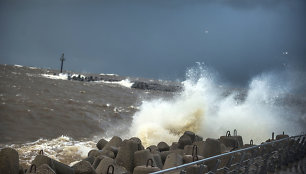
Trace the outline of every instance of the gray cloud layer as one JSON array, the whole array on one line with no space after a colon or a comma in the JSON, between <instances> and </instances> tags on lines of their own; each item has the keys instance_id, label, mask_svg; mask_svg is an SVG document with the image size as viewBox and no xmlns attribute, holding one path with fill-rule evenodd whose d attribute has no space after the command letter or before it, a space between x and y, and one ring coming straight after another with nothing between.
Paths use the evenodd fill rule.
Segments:
<instances>
[{"instance_id":1,"label":"gray cloud layer","mask_svg":"<svg viewBox=\"0 0 306 174\"><path fill-rule=\"evenodd\" d=\"M77 71L116 73L124 75L139 76L168 79L183 78L187 67L193 66L197 62L204 62L209 66L214 68L227 81L237 84L244 84L255 74L272 69L282 68L287 64L293 65L298 68L304 69L306 65L306 39L305 35L306 27L306 3L302 0L246 0L171 1L156 0L152 1L137 0L129 1L119 0L105 1L37 0L20 1L12 0L2 0L0 6L0 63L13 64L20 64L43 67L58 68L60 55L63 51L66 56L65 68Z\"/></svg>"}]
</instances>

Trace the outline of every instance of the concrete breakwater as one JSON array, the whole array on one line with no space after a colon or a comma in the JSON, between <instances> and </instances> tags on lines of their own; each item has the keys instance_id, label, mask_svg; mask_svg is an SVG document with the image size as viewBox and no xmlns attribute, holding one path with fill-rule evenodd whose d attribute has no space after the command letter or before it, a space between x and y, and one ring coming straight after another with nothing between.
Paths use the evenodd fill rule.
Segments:
<instances>
[{"instance_id":1,"label":"concrete breakwater","mask_svg":"<svg viewBox=\"0 0 306 174\"><path fill-rule=\"evenodd\" d=\"M136 81L132 81L131 89L132 88L146 90L152 90L170 92L175 92L180 91L182 90L182 86L178 84L172 83L174 84L169 84L154 82L146 81L134 80ZM100 75L99 77L90 75L91 76L87 76L80 74L68 74L67 76L67 80L83 81L88 82L97 82L101 81L108 82L119 82L125 79L119 76L109 75ZM57 75L55 72L53 75Z\"/></svg>"},{"instance_id":2,"label":"concrete breakwater","mask_svg":"<svg viewBox=\"0 0 306 174\"><path fill-rule=\"evenodd\" d=\"M64 164L49 157L44 154L43 150L39 151L35 158L28 167L24 169L19 163L19 155L13 148L2 148L0 154L0 174L10 173L15 174L33 173L64 174L76 173L74 174L104 174L113 173L118 174L125 173L142 174L155 172L188 163L200 160L232 151L246 148L254 146L252 139L249 144L244 144L242 137L238 135L235 129L233 135L228 131L225 136L221 136L219 139L208 138L204 141L202 137L190 131L186 131L178 140L170 145L164 142L160 142L156 145L151 145L145 148L139 138L135 137L123 140L117 136L112 137L109 141L101 138L96 145L97 148L88 152L88 157L78 162L71 166ZM238 152L234 158L224 157L219 162L215 160L209 161L201 165L194 165L186 168L185 172L190 174L197 173L205 173L216 170L216 162L221 167L226 167L230 160L232 164L256 156L256 153L261 154L270 150L274 154L268 159L264 159L270 161L268 166L263 165L261 171L275 171L283 165L293 164L294 159L302 159L305 157L305 135L302 139L294 140L288 139L288 145L298 147L298 158L296 154L287 156L288 159L284 160L280 163L282 156L278 154L282 149L289 148L283 143L279 143L277 151L274 151L275 147L273 145L262 148L258 151L244 154ZM271 142L288 138L288 135L280 134L275 137L273 132L272 138L265 142ZM303 167L298 170L304 170ZM261 161L258 157L256 160Z\"/></svg>"}]
</instances>

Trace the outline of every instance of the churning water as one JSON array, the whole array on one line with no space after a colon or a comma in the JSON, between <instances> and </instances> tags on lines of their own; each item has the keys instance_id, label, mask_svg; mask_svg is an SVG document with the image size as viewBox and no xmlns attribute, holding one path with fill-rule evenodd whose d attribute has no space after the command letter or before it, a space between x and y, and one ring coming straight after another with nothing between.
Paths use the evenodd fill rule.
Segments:
<instances>
[{"instance_id":1,"label":"churning water","mask_svg":"<svg viewBox=\"0 0 306 174\"><path fill-rule=\"evenodd\" d=\"M23 165L28 165L37 152L43 148L47 155L69 165L87 156L88 151L94 147L99 138L109 138L115 135L125 138L136 136L140 138L145 145L156 144L161 141L172 142L177 141L180 135L187 130L193 131L205 138L217 138L228 130L238 129L238 134L243 136L245 143L252 139L257 143L268 139L273 131L277 134L283 131L291 135L298 134L306 130L306 102L303 95L296 95L303 86L295 80L296 74L292 71L264 73L255 77L250 81L248 88L239 89L224 87L221 82L216 79L212 73L200 64L186 72L186 80L181 83L183 90L175 93L156 91L147 91L131 88L131 83L140 79L109 75L113 78L118 78L116 82L101 81L91 82L69 81L65 74L58 75L58 71L29 67L0 65L0 71L1 80L0 87L0 147L10 146L18 150Z\"/></svg>"},{"instance_id":2,"label":"churning water","mask_svg":"<svg viewBox=\"0 0 306 174\"><path fill-rule=\"evenodd\" d=\"M157 99L143 102L138 112L133 116L133 120L131 128L131 136L135 135L141 138L145 144L156 144L161 140L168 142L172 142L177 141L179 137L184 131L191 130L205 137L213 137L217 138L221 135L224 135L227 130L232 130L237 129L239 134L243 136L245 142L249 142L252 138L257 144L269 138L272 132L279 133L285 132L291 135L301 134L306 128L305 98L299 98L293 95L300 87L295 81L293 72L289 71L276 73L274 72L266 73L255 77L251 80L247 89L239 90L224 88L220 84L209 71L200 64L198 67L190 69L187 73L187 79L183 83L184 90L178 94L171 100Z\"/></svg>"}]
</instances>

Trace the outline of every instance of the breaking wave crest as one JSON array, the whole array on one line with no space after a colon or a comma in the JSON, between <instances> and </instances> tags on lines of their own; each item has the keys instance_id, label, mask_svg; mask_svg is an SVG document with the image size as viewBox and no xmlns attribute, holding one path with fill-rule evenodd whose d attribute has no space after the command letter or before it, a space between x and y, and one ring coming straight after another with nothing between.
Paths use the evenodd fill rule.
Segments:
<instances>
[{"instance_id":1,"label":"breaking wave crest","mask_svg":"<svg viewBox=\"0 0 306 174\"><path fill-rule=\"evenodd\" d=\"M163 98L143 102L139 111L134 114L130 132L130 136L139 136L145 145L156 144L161 141L172 142L178 141L179 137L183 132L188 130L193 131L205 138L212 137L217 138L228 130L238 129L238 134L242 135L246 143L253 139L257 144L269 138L272 132L281 133L284 131L289 134L298 134L305 130L304 125L306 118L305 112L301 112L296 107L292 107L288 98L293 91L294 87L292 83L284 75L292 73L288 72L276 73L265 73L255 77L250 81L248 89L232 89L223 87L217 83L213 73L200 64L198 66L187 71L187 79L183 83L183 91L170 100L161 99ZM300 108L305 107L305 101L301 104Z\"/></svg>"},{"instance_id":2,"label":"breaking wave crest","mask_svg":"<svg viewBox=\"0 0 306 174\"><path fill-rule=\"evenodd\" d=\"M21 145L15 144L8 146L17 150L20 156L20 163L24 166L29 166L41 149L43 153L49 157L71 166L75 163L87 157L89 151L95 147L96 143L92 141L77 141L67 136L61 136L54 139L45 139L41 138L34 142L26 143Z\"/></svg>"}]
</instances>

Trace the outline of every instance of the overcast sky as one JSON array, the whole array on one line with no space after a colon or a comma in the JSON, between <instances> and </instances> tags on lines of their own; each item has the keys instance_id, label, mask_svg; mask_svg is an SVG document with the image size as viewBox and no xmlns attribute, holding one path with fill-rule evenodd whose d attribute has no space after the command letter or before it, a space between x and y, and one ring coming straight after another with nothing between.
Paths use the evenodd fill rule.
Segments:
<instances>
[{"instance_id":1,"label":"overcast sky","mask_svg":"<svg viewBox=\"0 0 306 174\"><path fill-rule=\"evenodd\" d=\"M105 1L99 0L0 0L0 64L17 64L40 67L60 68L60 55L65 52L64 69L81 72L114 73L122 75L175 80L184 79L186 69L193 66L198 62L203 62L218 72L223 79L234 84L245 84L253 76L259 73L273 69L280 69L289 64L303 70L306 66L306 0L170 0L111 0Z\"/></svg>"}]
</instances>

